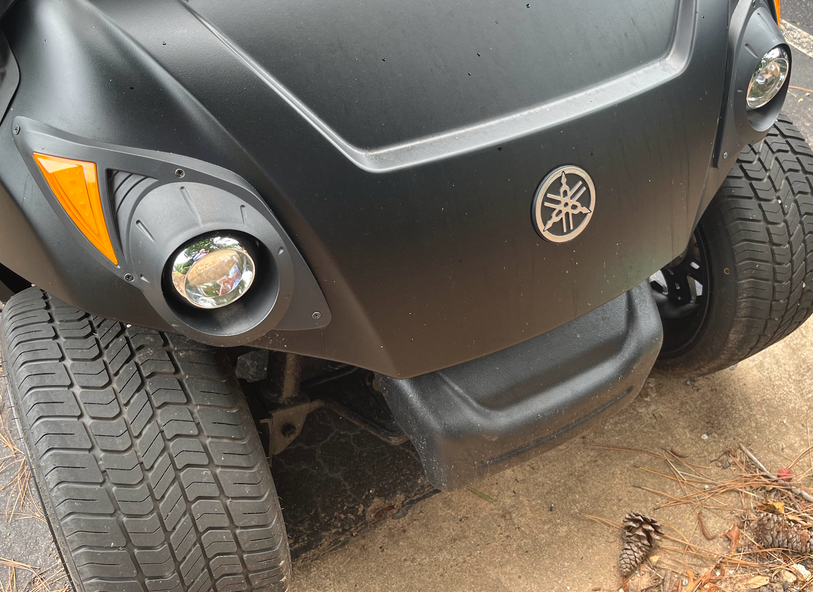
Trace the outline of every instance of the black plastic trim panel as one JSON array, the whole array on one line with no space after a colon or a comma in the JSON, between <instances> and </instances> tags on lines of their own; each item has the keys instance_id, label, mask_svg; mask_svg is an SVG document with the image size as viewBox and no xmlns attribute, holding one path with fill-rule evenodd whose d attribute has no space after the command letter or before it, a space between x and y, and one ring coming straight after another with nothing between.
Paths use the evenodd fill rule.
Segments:
<instances>
[{"instance_id":1,"label":"black plastic trim panel","mask_svg":"<svg viewBox=\"0 0 813 592\"><path fill-rule=\"evenodd\" d=\"M429 481L441 490L454 489L513 465L532 453L544 451L581 432L609 411L634 398L640 390L654 363L662 343L662 326L648 283L644 282L601 307L561 327L525 342L479 359L403 381L378 375L386 399L396 418L419 452Z\"/></svg>"},{"instance_id":2,"label":"black plastic trim panel","mask_svg":"<svg viewBox=\"0 0 813 592\"><path fill-rule=\"evenodd\" d=\"M331 320L330 310L319 286L299 251L265 202L245 180L226 169L195 159L177 155L108 144L68 134L28 118L16 117L14 140L33 178L57 215L76 241L106 271L142 291L148 302L173 330L205 343L224 346L243 345L273 329L285 331L316 329L326 326ZM207 317L196 322L177 312L173 304L176 294L167 294L162 281L168 258L182 245L204 234L216 231L240 232L256 240L268 259L267 275L275 275L266 294L257 288L233 305L219 311L207 311ZM99 186L107 225L118 263L113 263L94 247L74 224L42 177L32 156L35 152L96 163ZM261 274L258 266L257 283Z\"/></svg>"}]
</instances>

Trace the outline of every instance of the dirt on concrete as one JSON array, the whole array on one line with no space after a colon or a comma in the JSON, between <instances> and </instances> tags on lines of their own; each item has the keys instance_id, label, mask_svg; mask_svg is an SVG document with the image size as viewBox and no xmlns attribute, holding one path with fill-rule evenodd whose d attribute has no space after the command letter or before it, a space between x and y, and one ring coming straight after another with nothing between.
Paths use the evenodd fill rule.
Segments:
<instances>
[{"instance_id":1,"label":"dirt on concrete","mask_svg":"<svg viewBox=\"0 0 813 592\"><path fill-rule=\"evenodd\" d=\"M742 442L770 468L784 467L811 443L813 382L813 323L808 323L785 341L731 369L706 378L651 376L641 394L630 406L587 435L502 474L475 484L473 488L493 498L494 504L469 490L441 493L418 504L404 519L388 521L339 549L295 570L295 586L298 591L428 590L461 591L618 591L621 583L617 565L621 544L620 533L585 517L593 514L619 523L630 510L645 512L723 554L728 547L727 540L706 541L701 535L695 507L656 508L665 501L662 496L643 490L640 485L681 496L673 480L644 471L640 467L663 471L661 460L643 455L595 448L592 443L658 451L673 449L695 464L707 465ZM704 524L710 534L719 535L729 530L736 518L732 513L704 511Z\"/></svg>"}]
</instances>

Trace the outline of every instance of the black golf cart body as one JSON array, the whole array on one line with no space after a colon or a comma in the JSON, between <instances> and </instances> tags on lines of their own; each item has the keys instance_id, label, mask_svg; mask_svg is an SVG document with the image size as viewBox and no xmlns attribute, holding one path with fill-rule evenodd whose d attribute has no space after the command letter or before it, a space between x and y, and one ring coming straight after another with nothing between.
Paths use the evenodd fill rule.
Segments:
<instances>
[{"instance_id":1,"label":"black golf cart body","mask_svg":"<svg viewBox=\"0 0 813 592\"><path fill-rule=\"evenodd\" d=\"M451 488L552 444L638 392L661 347L661 322L645 280L685 252L695 226L744 146L760 140L775 121L785 93L757 112L746 113L743 93L763 53L783 42L772 2L720 0L593 0L550 2L331 1L323 3L201 0L144 2L21 0L7 8L0 24L0 287L7 296L33 284L86 312L224 347L249 346L339 362L375 372L396 418L421 453L433 484ZM168 292L163 275L169 255L188 241L216 229L243 233L257 240L260 264L255 288L231 308L211 313L194 310ZM116 263L103 256L66 216L36 166L34 152L94 162ZM539 183L561 166L578 166L592 178L595 202L590 222L574 240L553 243L541 236L531 213Z\"/></svg>"}]
</instances>

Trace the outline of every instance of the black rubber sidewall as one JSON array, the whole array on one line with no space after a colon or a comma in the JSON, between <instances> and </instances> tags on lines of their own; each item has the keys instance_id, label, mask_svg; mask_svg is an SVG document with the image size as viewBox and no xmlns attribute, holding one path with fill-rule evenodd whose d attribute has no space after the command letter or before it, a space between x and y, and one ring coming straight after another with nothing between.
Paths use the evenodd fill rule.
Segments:
<instances>
[{"instance_id":1,"label":"black rubber sidewall","mask_svg":"<svg viewBox=\"0 0 813 592\"><path fill-rule=\"evenodd\" d=\"M690 340L672 352L664 352L656 364L656 370L668 372L678 371L684 373L707 372L709 365L723 356L727 341L734 324L738 294L737 269L730 238L722 215L715 199L701 218L697 231L701 234L706 246L706 262L710 285L706 287L709 299L708 306L703 324Z\"/></svg>"},{"instance_id":2,"label":"black rubber sidewall","mask_svg":"<svg viewBox=\"0 0 813 592\"><path fill-rule=\"evenodd\" d=\"M6 340L0 337L0 353L5 371L6 389L15 427L20 435L26 460L32 475L36 494L44 510L47 524L56 544L55 545L62 565L65 569L73 589L79 592L86 592L82 582L78 574L78 570L71 556L62 550L70 548L61 528L55 528L55 524L59 525L50 497L42 494L39 483L46 483L40 463L34 461L30 449L33 443L29 439L31 435L31 430L24 430L18 413L20 397L14 382L8 374L12 371L6 346ZM0 329L3 321L0 317Z\"/></svg>"}]
</instances>

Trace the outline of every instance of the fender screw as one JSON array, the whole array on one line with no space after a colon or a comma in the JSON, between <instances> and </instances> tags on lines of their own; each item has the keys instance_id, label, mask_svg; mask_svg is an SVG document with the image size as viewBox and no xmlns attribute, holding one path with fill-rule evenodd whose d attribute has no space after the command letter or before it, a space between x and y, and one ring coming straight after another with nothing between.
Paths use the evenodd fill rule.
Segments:
<instances>
[{"instance_id":1,"label":"fender screw","mask_svg":"<svg viewBox=\"0 0 813 592\"><path fill-rule=\"evenodd\" d=\"M21 130L20 126L16 125L14 125L13 128L13 132L16 136L17 135L19 134Z\"/></svg>"},{"instance_id":2,"label":"fender screw","mask_svg":"<svg viewBox=\"0 0 813 592\"><path fill-rule=\"evenodd\" d=\"M295 425L288 423L282 426L281 432L284 438L289 439L293 438L296 434L297 430Z\"/></svg>"},{"instance_id":3,"label":"fender screw","mask_svg":"<svg viewBox=\"0 0 813 592\"><path fill-rule=\"evenodd\" d=\"M185 177L185 173L183 169L178 168L175 172L176 177L181 178Z\"/></svg>"},{"instance_id":4,"label":"fender screw","mask_svg":"<svg viewBox=\"0 0 813 592\"><path fill-rule=\"evenodd\" d=\"M723 153L723 158L724 160L728 158L728 153L726 152Z\"/></svg>"},{"instance_id":5,"label":"fender screw","mask_svg":"<svg viewBox=\"0 0 813 592\"><path fill-rule=\"evenodd\" d=\"M322 316L320 312L319 311L315 311L314 313L313 311L312 318L315 320L319 320L321 317Z\"/></svg>"},{"instance_id":6,"label":"fender screw","mask_svg":"<svg viewBox=\"0 0 813 592\"><path fill-rule=\"evenodd\" d=\"M127 272L124 276L124 279L128 282L132 282L134 281L134 277L132 274L128 273Z\"/></svg>"}]
</instances>

